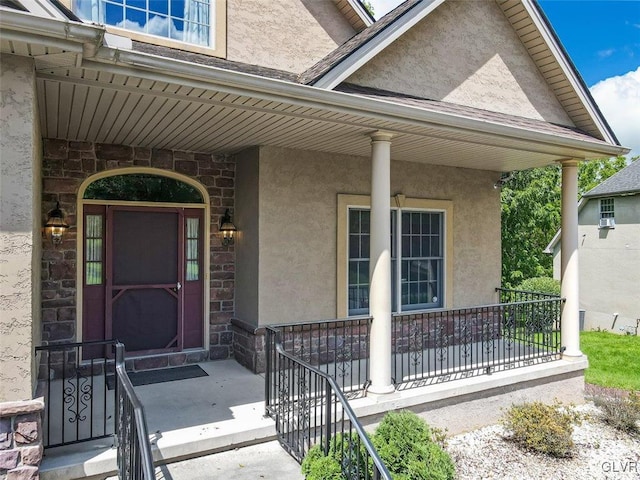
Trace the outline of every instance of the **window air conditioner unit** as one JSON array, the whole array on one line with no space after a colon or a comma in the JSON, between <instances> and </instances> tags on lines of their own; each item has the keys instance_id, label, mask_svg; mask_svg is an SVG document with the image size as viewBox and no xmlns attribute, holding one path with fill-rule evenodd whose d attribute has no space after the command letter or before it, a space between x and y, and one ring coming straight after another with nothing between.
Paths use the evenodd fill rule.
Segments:
<instances>
[{"instance_id":1,"label":"window air conditioner unit","mask_svg":"<svg viewBox=\"0 0 640 480\"><path fill-rule=\"evenodd\" d=\"M601 218L599 221L599 227L600 229L604 229L606 228L611 229L615 228L615 222L614 218Z\"/></svg>"}]
</instances>

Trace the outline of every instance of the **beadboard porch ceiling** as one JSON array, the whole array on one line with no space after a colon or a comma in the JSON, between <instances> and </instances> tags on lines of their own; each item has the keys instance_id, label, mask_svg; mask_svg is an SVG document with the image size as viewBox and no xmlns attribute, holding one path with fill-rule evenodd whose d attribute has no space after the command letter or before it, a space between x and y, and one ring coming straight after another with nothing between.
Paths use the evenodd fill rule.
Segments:
<instances>
[{"instance_id":1,"label":"beadboard porch ceiling","mask_svg":"<svg viewBox=\"0 0 640 480\"><path fill-rule=\"evenodd\" d=\"M255 145L268 145L298 149L315 150L339 154L366 156L370 154L370 140L367 134L379 129L393 131L392 158L398 160L497 171L511 171L546 165L565 158L584 158L594 154L580 149L533 142L503 136L482 134L441 125L421 125L416 122L386 119L301 104L294 99L290 102L265 100L258 93L254 96L233 94L211 88L207 89L188 84L173 83L82 68L74 69L40 69L37 80L38 105L43 137L202 152L233 153Z\"/></svg>"},{"instance_id":2,"label":"beadboard porch ceiling","mask_svg":"<svg viewBox=\"0 0 640 480\"><path fill-rule=\"evenodd\" d=\"M531 138L527 124L506 120L504 126L493 119L432 111L425 121L422 106L363 95L354 103L355 93L322 91L315 88L226 71L221 76L238 75L257 84L264 81L277 82L276 94L263 88L248 88L203 77L119 61L118 52L114 58L83 58L82 52L59 46L47 47L3 39L1 52L33 57L35 61L38 108L42 137L223 154L234 153L255 145L266 145L350 155L370 156L369 134L377 129L393 132L392 159L397 160L504 172L548 165L567 158L591 158L612 155L617 147L572 131L546 124Z\"/></svg>"}]
</instances>

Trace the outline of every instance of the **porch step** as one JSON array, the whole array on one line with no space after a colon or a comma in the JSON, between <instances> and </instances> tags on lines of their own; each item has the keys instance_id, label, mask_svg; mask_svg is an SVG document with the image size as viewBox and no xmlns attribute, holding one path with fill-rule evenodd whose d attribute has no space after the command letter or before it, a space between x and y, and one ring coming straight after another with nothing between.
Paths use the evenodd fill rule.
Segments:
<instances>
[{"instance_id":1,"label":"porch step","mask_svg":"<svg viewBox=\"0 0 640 480\"><path fill-rule=\"evenodd\" d=\"M278 458L278 462L285 463L281 461L287 456L299 471L299 466L275 441L275 429L272 419L262 419L261 424L249 429L224 432L224 426L220 424L191 427L175 431L151 434L154 462L161 465L155 470L165 473L175 468L166 464L176 462L176 475L186 475L179 477L175 475L156 477L177 480L181 478L193 478L186 473L193 473L188 465L193 461L195 465L217 465L213 471L207 466L208 472L217 471L217 466L232 467L230 472L220 472L221 477L229 478L263 478L258 476L249 477L233 476L233 470L238 470L236 475L241 474L243 461L234 466L235 458L243 458L239 452L249 449L263 450ZM117 466L116 451L110 438L71 446L55 448L47 452L41 465L40 474L41 480L65 480L86 479L97 480L111 477L116 474ZM259 459L247 456L244 461L254 472L260 468Z\"/></svg>"},{"instance_id":2,"label":"porch step","mask_svg":"<svg viewBox=\"0 0 640 480\"><path fill-rule=\"evenodd\" d=\"M148 428L152 443L152 452L155 463L161 465L225 451L232 452L238 448L272 441L276 439L275 424L270 418L264 417L264 377L250 372L232 360L198 364L209 374L205 377L134 387L145 409ZM40 479L45 480L104 479L116 474L116 450L112 448L113 440L109 439L84 443L47 450L41 466Z\"/></svg>"},{"instance_id":3,"label":"porch step","mask_svg":"<svg viewBox=\"0 0 640 480\"><path fill-rule=\"evenodd\" d=\"M283 480L304 480L299 464L288 454L284 450L276 440L266 443L240 448L161 466L156 468L156 480L209 480L213 479L236 480L251 480L260 479ZM109 480L117 480L116 476Z\"/></svg>"}]
</instances>

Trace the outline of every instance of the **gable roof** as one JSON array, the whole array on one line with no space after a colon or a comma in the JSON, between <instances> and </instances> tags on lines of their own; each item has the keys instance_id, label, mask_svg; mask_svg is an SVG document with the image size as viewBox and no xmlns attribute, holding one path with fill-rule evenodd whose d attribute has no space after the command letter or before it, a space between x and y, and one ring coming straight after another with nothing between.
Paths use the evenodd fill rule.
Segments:
<instances>
[{"instance_id":1,"label":"gable roof","mask_svg":"<svg viewBox=\"0 0 640 480\"><path fill-rule=\"evenodd\" d=\"M592 136L618 146L618 140L603 116L584 82L555 33L549 21L535 0L495 0L517 33L538 69L575 125ZM301 74L298 79L302 83L326 89L333 89L411 28L441 5L446 0L407 0L368 28L358 34Z\"/></svg>"},{"instance_id":2,"label":"gable roof","mask_svg":"<svg viewBox=\"0 0 640 480\"><path fill-rule=\"evenodd\" d=\"M445 0L406 0L393 10L326 56L299 76L299 82L323 88L331 89L344 80L354 71L399 37L443 2Z\"/></svg>"},{"instance_id":3,"label":"gable roof","mask_svg":"<svg viewBox=\"0 0 640 480\"><path fill-rule=\"evenodd\" d=\"M585 194L584 197L588 198L606 196L613 196L640 193L640 159L637 159L629 165L616 173Z\"/></svg>"},{"instance_id":4,"label":"gable roof","mask_svg":"<svg viewBox=\"0 0 640 480\"><path fill-rule=\"evenodd\" d=\"M581 211L590 199L599 197L610 196L632 195L640 193L640 159L637 159L629 165L607 179L583 195L578 204L578 211ZM556 233L543 252L543 253L552 254L555 247L561 239L561 228Z\"/></svg>"}]
</instances>

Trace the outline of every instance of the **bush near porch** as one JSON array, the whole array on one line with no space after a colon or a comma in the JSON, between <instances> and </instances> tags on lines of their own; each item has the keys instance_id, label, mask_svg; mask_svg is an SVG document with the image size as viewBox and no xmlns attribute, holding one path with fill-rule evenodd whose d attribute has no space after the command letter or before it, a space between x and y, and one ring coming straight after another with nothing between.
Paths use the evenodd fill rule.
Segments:
<instances>
[{"instance_id":1,"label":"bush near porch","mask_svg":"<svg viewBox=\"0 0 640 480\"><path fill-rule=\"evenodd\" d=\"M443 448L444 432L431 427L422 419L414 413L407 411L387 412L376 430L370 437L373 444L395 480L453 480L455 476L455 468L450 456ZM349 450L346 442L358 444L357 438L350 440L348 435L339 434L331 440L328 457L324 455L319 444L310 449L302 464L302 470L306 480L340 480L344 478L340 464L341 454ZM352 459L359 464L360 478L371 478L371 464L367 465L361 462L368 457L363 453ZM364 475L368 469L369 475Z\"/></svg>"},{"instance_id":2,"label":"bush near porch","mask_svg":"<svg viewBox=\"0 0 640 480\"><path fill-rule=\"evenodd\" d=\"M589 366L585 373L585 382L605 387L636 391L640 391L640 367L639 363L640 353L640 336L619 335L603 331L585 331L581 333L581 350L588 356Z\"/></svg>"}]
</instances>

